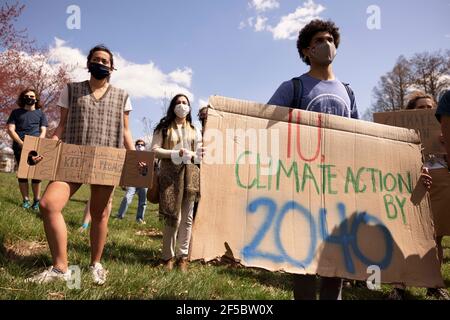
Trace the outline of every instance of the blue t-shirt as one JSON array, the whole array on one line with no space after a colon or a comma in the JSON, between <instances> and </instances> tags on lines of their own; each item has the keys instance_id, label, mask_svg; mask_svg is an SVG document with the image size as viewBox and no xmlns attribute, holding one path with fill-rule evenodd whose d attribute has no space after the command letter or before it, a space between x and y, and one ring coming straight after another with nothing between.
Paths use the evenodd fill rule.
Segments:
<instances>
[{"instance_id":1,"label":"blue t-shirt","mask_svg":"<svg viewBox=\"0 0 450 320\"><path fill-rule=\"evenodd\" d=\"M450 116L450 90L447 90L440 99L438 105L436 112L436 118L439 120L437 121L441 121L441 116L445 115L446 116Z\"/></svg>"},{"instance_id":2,"label":"blue t-shirt","mask_svg":"<svg viewBox=\"0 0 450 320\"><path fill-rule=\"evenodd\" d=\"M20 108L13 110L8 119L6 124L14 124L16 132L22 141L26 135L35 136L40 136L40 128L44 126L47 127L48 123L47 119L44 113L39 109L29 111L24 108ZM15 141L12 147L17 147Z\"/></svg>"},{"instance_id":3,"label":"blue t-shirt","mask_svg":"<svg viewBox=\"0 0 450 320\"><path fill-rule=\"evenodd\" d=\"M348 93L344 85L338 80L320 80L312 77L307 74L303 74L300 78L303 89L300 88L299 92L300 108L304 110L330 114L352 118L359 119L359 115L355 101L352 104ZM290 80L282 83L267 104L291 107L294 96L294 83Z\"/></svg>"}]
</instances>

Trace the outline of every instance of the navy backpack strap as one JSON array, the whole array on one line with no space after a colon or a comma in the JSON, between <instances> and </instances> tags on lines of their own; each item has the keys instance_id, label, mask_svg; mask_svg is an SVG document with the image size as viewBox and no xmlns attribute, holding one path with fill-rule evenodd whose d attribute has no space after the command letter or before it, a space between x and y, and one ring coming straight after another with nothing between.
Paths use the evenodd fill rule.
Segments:
<instances>
[{"instance_id":1,"label":"navy backpack strap","mask_svg":"<svg viewBox=\"0 0 450 320\"><path fill-rule=\"evenodd\" d=\"M302 80L298 77L296 77L291 80L293 84L294 89L293 94L293 99L290 107L293 108L300 108L301 99L303 95L303 87Z\"/></svg>"},{"instance_id":2,"label":"navy backpack strap","mask_svg":"<svg viewBox=\"0 0 450 320\"><path fill-rule=\"evenodd\" d=\"M355 96L353 90L351 89L349 84L347 83L342 82L348 94L350 101L350 108L352 109L355 103ZM352 111L351 109L350 113Z\"/></svg>"}]
</instances>

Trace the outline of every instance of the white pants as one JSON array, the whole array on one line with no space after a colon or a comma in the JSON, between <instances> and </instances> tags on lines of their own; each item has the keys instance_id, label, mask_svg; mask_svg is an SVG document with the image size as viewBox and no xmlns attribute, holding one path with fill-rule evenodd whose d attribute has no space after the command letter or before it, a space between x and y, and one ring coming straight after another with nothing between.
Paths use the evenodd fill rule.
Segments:
<instances>
[{"instance_id":1,"label":"white pants","mask_svg":"<svg viewBox=\"0 0 450 320\"><path fill-rule=\"evenodd\" d=\"M193 213L194 201L190 202L184 199L183 200L181 210L180 219L177 223L177 227L173 227L166 224L164 228L163 235L163 239L162 260L168 260L174 257L188 257L190 239L191 237L193 218Z\"/></svg>"}]
</instances>

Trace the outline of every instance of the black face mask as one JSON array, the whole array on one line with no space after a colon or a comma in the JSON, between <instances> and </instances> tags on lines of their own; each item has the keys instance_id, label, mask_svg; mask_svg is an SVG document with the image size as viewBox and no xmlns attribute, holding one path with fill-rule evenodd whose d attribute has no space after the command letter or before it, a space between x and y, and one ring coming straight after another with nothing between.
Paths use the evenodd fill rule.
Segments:
<instances>
[{"instance_id":1,"label":"black face mask","mask_svg":"<svg viewBox=\"0 0 450 320\"><path fill-rule=\"evenodd\" d=\"M111 73L110 68L104 65L97 63L90 62L88 66L88 69L89 71L95 79L100 80L102 80L109 76L110 76Z\"/></svg>"},{"instance_id":2,"label":"black face mask","mask_svg":"<svg viewBox=\"0 0 450 320\"><path fill-rule=\"evenodd\" d=\"M23 99L23 103L26 105L30 106L34 105L37 101L38 100L27 97L24 97Z\"/></svg>"}]
</instances>

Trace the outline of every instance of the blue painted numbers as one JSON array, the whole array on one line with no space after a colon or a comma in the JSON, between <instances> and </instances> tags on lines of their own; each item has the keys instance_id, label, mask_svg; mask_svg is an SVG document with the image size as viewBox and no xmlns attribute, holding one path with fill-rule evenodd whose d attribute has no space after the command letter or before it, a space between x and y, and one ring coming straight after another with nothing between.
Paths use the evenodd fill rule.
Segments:
<instances>
[{"instance_id":1,"label":"blue painted numbers","mask_svg":"<svg viewBox=\"0 0 450 320\"><path fill-rule=\"evenodd\" d=\"M340 224L337 230L338 234L334 234L330 235L327 229L327 210L323 208L319 210L318 224L310 211L295 201L288 201L281 208L279 212L275 201L267 197L260 197L251 202L247 208L247 214L255 214L261 209L266 209L267 213L263 222L250 243L242 249L242 255L245 260L249 260L259 258L265 259L277 263L287 262L294 266L301 268L306 268L313 260L319 240L340 246L345 264L346 270L351 273L355 273L355 267L351 252L353 251L354 256L365 265L377 265L382 269L386 269L391 263L393 252L393 239L389 231L383 223L376 217L364 212L357 212L349 227L350 221L347 219L346 208L343 203L338 203L337 206ZM283 245L281 237L281 229L282 223L286 215L290 210L303 216L308 224L310 232L309 246L307 246L307 253L305 257L297 258L290 256ZM384 256L380 261L376 261L366 256L358 244L358 231L363 224L367 225L371 224L379 229L384 239L385 247ZM273 227L273 242L275 246L275 252L270 252L260 249L262 240L269 234L269 230Z\"/></svg>"}]
</instances>

